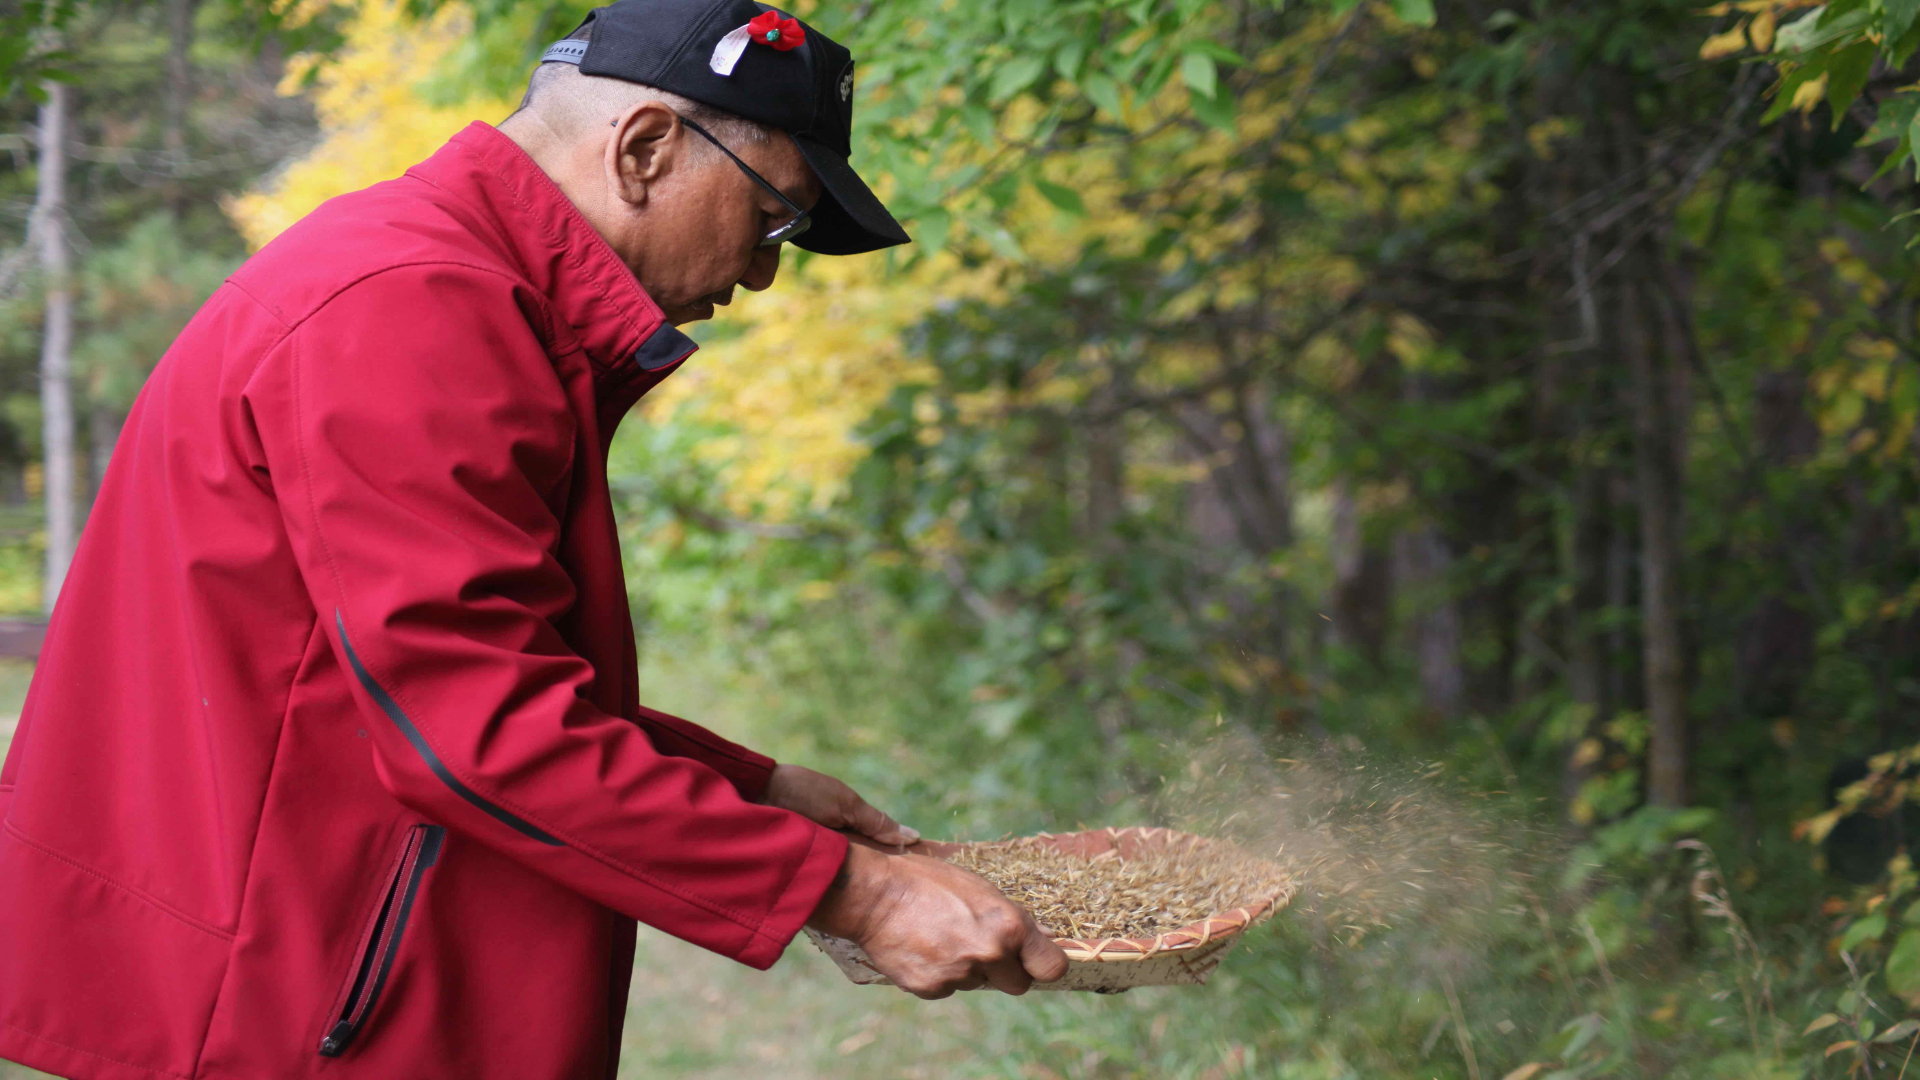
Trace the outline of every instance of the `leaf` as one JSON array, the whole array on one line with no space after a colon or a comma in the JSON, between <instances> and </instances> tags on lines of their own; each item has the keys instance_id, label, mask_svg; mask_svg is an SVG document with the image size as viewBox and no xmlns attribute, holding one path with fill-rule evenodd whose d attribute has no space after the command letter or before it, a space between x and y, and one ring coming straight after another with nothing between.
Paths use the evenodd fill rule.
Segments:
<instances>
[{"instance_id":1,"label":"leaf","mask_svg":"<svg viewBox=\"0 0 1920 1080\"><path fill-rule=\"evenodd\" d=\"M1505 1075L1501 1080L1531 1080L1548 1066L1541 1063L1531 1062L1522 1065Z\"/></svg>"},{"instance_id":2,"label":"leaf","mask_svg":"<svg viewBox=\"0 0 1920 1080\"><path fill-rule=\"evenodd\" d=\"M1905 33L1896 39L1891 39L1885 49L1889 69L1899 69L1904 67L1907 61L1920 46L1920 21Z\"/></svg>"},{"instance_id":3,"label":"leaf","mask_svg":"<svg viewBox=\"0 0 1920 1080\"><path fill-rule=\"evenodd\" d=\"M1823 93L1826 67L1826 56L1817 55L1797 66L1783 77L1774 91L1774 101L1762 118L1762 123L1771 123L1796 105L1803 91L1818 82Z\"/></svg>"},{"instance_id":4,"label":"leaf","mask_svg":"<svg viewBox=\"0 0 1920 1080\"><path fill-rule=\"evenodd\" d=\"M1902 37L1920 15L1920 0L1883 0L1883 22L1886 40L1895 41Z\"/></svg>"},{"instance_id":5,"label":"leaf","mask_svg":"<svg viewBox=\"0 0 1920 1080\"><path fill-rule=\"evenodd\" d=\"M1008 700L987 703L975 707L973 719L989 739L997 741L1006 737L1028 710L1028 702L1020 697Z\"/></svg>"},{"instance_id":6,"label":"leaf","mask_svg":"<svg viewBox=\"0 0 1920 1080\"><path fill-rule=\"evenodd\" d=\"M1871 19L1865 7L1834 14L1835 4L1828 7L1817 8L1801 19L1776 31L1776 51L1806 52L1817 49L1852 35L1866 27Z\"/></svg>"},{"instance_id":7,"label":"leaf","mask_svg":"<svg viewBox=\"0 0 1920 1080\"><path fill-rule=\"evenodd\" d=\"M1190 52L1199 52L1212 57L1220 63L1235 66L1242 66L1247 63L1246 58L1233 49L1211 39L1203 39L1187 44L1186 49Z\"/></svg>"},{"instance_id":8,"label":"leaf","mask_svg":"<svg viewBox=\"0 0 1920 1080\"><path fill-rule=\"evenodd\" d=\"M1413 25L1425 27L1433 26L1437 20L1433 0L1393 0L1393 5L1396 15L1403 20Z\"/></svg>"},{"instance_id":9,"label":"leaf","mask_svg":"<svg viewBox=\"0 0 1920 1080\"><path fill-rule=\"evenodd\" d=\"M996 123L993 114L985 107L975 104L967 104L960 109L960 118L976 141L984 146L993 146L997 144Z\"/></svg>"},{"instance_id":10,"label":"leaf","mask_svg":"<svg viewBox=\"0 0 1920 1080\"><path fill-rule=\"evenodd\" d=\"M1884 978L1890 990L1904 998L1920 995L1920 928L1909 928L1902 931L1889 952L1883 971Z\"/></svg>"},{"instance_id":11,"label":"leaf","mask_svg":"<svg viewBox=\"0 0 1920 1080\"><path fill-rule=\"evenodd\" d=\"M1070 188L1035 177L1032 181L1033 185L1045 199L1059 209L1077 215L1085 216L1086 208L1079 194Z\"/></svg>"},{"instance_id":12,"label":"leaf","mask_svg":"<svg viewBox=\"0 0 1920 1080\"><path fill-rule=\"evenodd\" d=\"M1878 1043L1887 1043L1900 1041L1913 1036L1920 1031L1920 1020L1908 1019L1899 1022L1874 1037L1873 1042Z\"/></svg>"},{"instance_id":13,"label":"leaf","mask_svg":"<svg viewBox=\"0 0 1920 1080\"><path fill-rule=\"evenodd\" d=\"M1834 1025L1840 1022L1840 1017L1832 1012L1821 1015L1811 1022L1803 1032L1803 1036L1809 1035Z\"/></svg>"},{"instance_id":14,"label":"leaf","mask_svg":"<svg viewBox=\"0 0 1920 1080\"><path fill-rule=\"evenodd\" d=\"M1845 1040L1829 1045L1826 1049L1823 1056L1830 1057L1834 1054L1841 1051L1857 1047L1859 1044L1857 1040Z\"/></svg>"},{"instance_id":15,"label":"leaf","mask_svg":"<svg viewBox=\"0 0 1920 1080\"><path fill-rule=\"evenodd\" d=\"M1887 41L1894 42L1905 36L1914 23L1914 17L1920 14L1920 0L1882 0L1882 12L1880 12L1880 25Z\"/></svg>"},{"instance_id":16,"label":"leaf","mask_svg":"<svg viewBox=\"0 0 1920 1080\"><path fill-rule=\"evenodd\" d=\"M1678 837L1701 831L1713 822L1718 813L1713 809L1706 807L1695 807L1675 811L1669 816L1661 829L1663 835Z\"/></svg>"},{"instance_id":17,"label":"leaf","mask_svg":"<svg viewBox=\"0 0 1920 1080\"><path fill-rule=\"evenodd\" d=\"M1769 8L1755 16L1749 28L1749 36L1755 50L1761 53L1771 52L1777 24L1777 12Z\"/></svg>"},{"instance_id":18,"label":"leaf","mask_svg":"<svg viewBox=\"0 0 1920 1080\"><path fill-rule=\"evenodd\" d=\"M1575 1058L1600 1032L1605 1024L1603 1019L1598 1013L1588 1013L1571 1021L1561 1029L1562 1033L1573 1032L1572 1036L1565 1048L1560 1051L1560 1056L1564 1062L1572 1063Z\"/></svg>"},{"instance_id":19,"label":"leaf","mask_svg":"<svg viewBox=\"0 0 1920 1080\"><path fill-rule=\"evenodd\" d=\"M1071 81L1078 78L1080 68L1085 56L1086 47L1085 42L1079 39L1073 39L1065 43L1056 51L1054 61L1055 70L1064 78Z\"/></svg>"},{"instance_id":20,"label":"leaf","mask_svg":"<svg viewBox=\"0 0 1920 1080\"><path fill-rule=\"evenodd\" d=\"M1227 88L1221 87L1216 95L1204 98L1196 91L1190 92L1190 104L1196 116L1208 125L1229 135L1233 134L1236 105L1233 95Z\"/></svg>"},{"instance_id":21,"label":"leaf","mask_svg":"<svg viewBox=\"0 0 1920 1080\"><path fill-rule=\"evenodd\" d=\"M1861 137L1856 145L1864 146L1903 138L1920 109L1920 93L1902 93L1883 100L1879 106L1874 125Z\"/></svg>"},{"instance_id":22,"label":"leaf","mask_svg":"<svg viewBox=\"0 0 1920 1080\"><path fill-rule=\"evenodd\" d=\"M1169 53L1163 56L1149 67L1146 73L1136 85L1136 93L1143 98L1149 98L1158 93L1171 75L1176 63L1175 56Z\"/></svg>"},{"instance_id":23,"label":"leaf","mask_svg":"<svg viewBox=\"0 0 1920 1080\"><path fill-rule=\"evenodd\" d=\"M1789 102L1789 107L1801 111L1801 115L1810 115L1816 106L1826 99L1826 71L1822 71L1817 79L1793 92L1793 102ZM1847 625L1843 623L1835 623L1819 631L1823 633L1833 629L1839 636L1838 640L1844 640L1847 635ZM1828 646L1827 640L1822 640L1822 646Z\"/></svg>"},{"instance_id":24,"label":"leaf","mask_svg":"<svg viewBox=\"0 0 1920 1080\"><path fill-rule=\"evenodd\" d=\"M1026 89L1045 71L1046 63L1042 58L1034 56L1020 56L1009 61L995 73L991 81L990 99L997 102L1006 100Z\"/></svg>"},{"instance_id":25,"label":"leaf","mask_svg":"<svg viewBox=\"0 0 1920 1080\"><path fill-rule=\"evenodd\" d=\"M1824 12L1825 8L1816 8L1800 18L1778 29L1775 36L1775 49L1781 52L1804 52L1811 48L1814 37L1818 29L1819 18Z\"/></svg>"},{"instance_id":26,"label":"leaf","mask_svg":"<svg viewBox=\"0 0 1920 1080\"><path fill-rule=\"evenodd\" d=\"M982 189L997 210L1006 210L1012 203L1018 192L1018 174L1008 172L986 183Z\"/></svg>"},{"instance_id":27,"label":"leaf","mask_svg":"<svg viewBox=\"0 0 1920 1080\"><path fill-rule=\"evenodd\" d=\"M1857 920L1847 929L1840 939L1839 948L1843 951L1851 951L1863 944L1879 941L1885 931L1887 921L1884 913L1877 913Z\"/></svg>"},{"instance_id":28,"label":"leaf","mask_svg":"<svg viewBox=\"0 0 1920 1080\"><path fill-rule=\"evenodd\" d=\"M1025 263L1026 254L1013 234L1004 227L993 227L985 231L984 236L991 248L1002 257L1013 263Z\"/></svg>"},{"instance_id":29,"label":"leaf","mask_svg":"<svg viewBox=\"0 0 1920 1080\"><path fill-rule=\"evenodd\" d=\"M921 256L931 258L945 248L950 233L952 218L946 210L935 209L919 215L915 221L914 240Z\"/></svg>"},{"instance_id":30,"label":"leaf","mask_svg":"<svg viewBox=\"0 0 1920 1080\"><path fill-rule=\"evenodd\" d=\"M1215 96L1218 86L1218 77L1215 62L1212 57L1196 52L1188 52L1181 61L1181 72L1183 80L1197 97L1211 98Z\"/></svg>"},{"instance_id":31,"label":"leaf","mask_svg":"<svg viewBox=\"0 0 1920 1080\"><path fill-rule=\"evenodd\" d=\"M1730 30L1719 34L1712 35L1703 42L1698 54L1700 60L1712 60L1743 51L1748 47L1747 22L1743 19Z\"/></svg>"},{"instance_id":32,"label":"leaf","mask_svg":"<svg viewBox=\"0 0 1920 1080\"><path fill-rule=\"evenodd\" d=\"M1080 82L1081 90L1094 105L1117 119L1124 119L1125 113L1119 88L1112 78L1099 72L1093 72L1086 75Z\"/></svg>"},{"instance_id":33,"label":"leaf","mask_svg":"<svg viewBox=\"0 0 1920 1080\"><path fill-rule=\"evenodd\" d=\"M1862 187L1868 186L1898 166L1913 155L1913 144L1909 135L1904 132L1894 150L1890 152Z\"/></svg>"},{"instance_id":34,"label":"leaf","mask_svg":"<svg viewBox=\"0 0 1920 1080\"><path fill-rule=\"evenodd\" d=\"M1873 41L1861 40L1844 47L1833 55L1828 64L1829 79L1826 98L1833 118L1833 128L1837 130L1845 118L1848 108L1865 86L1870 73L1876 49Z\"/></svg>"}]
</instances>

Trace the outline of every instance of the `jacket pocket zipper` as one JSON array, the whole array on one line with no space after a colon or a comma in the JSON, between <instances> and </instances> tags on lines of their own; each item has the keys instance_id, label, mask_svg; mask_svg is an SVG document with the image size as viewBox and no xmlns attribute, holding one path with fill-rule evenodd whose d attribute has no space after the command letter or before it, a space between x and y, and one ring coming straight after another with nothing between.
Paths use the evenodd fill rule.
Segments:
<instances>
[{"instance_id":1,"label":"jacket pocket zipper","mask_svg":"<svg viewBox=\"0 0 1920 1080\"><path fill-rule=\"evenodd\" d=\"M407 926L411 910L424 874L438 861L445 835L444 827L422 824L411 827L382 899L380 910L361 950L336 1019L319 1045L318 1054L336 1058L346 1051L373 1012L389 976Z\"/></svg>"}]
</instances>

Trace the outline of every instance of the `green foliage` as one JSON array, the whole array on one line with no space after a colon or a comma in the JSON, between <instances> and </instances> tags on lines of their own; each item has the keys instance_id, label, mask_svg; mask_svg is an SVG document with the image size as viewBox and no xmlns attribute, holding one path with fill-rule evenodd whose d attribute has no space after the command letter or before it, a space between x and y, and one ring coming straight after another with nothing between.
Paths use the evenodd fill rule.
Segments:
<instances>
[{"instance_id":1,"label":"green foliage","mask_svg":"<svg viewBox=\"0 0 1920 1080\"><path fill-rule=\"evenodd\" d=\"M61 44L62 35L75 21L82 9L82 0L23 0L0 12L0 102L22 92L35 103L44 100L41 80L71 81L74 76L67 66L75 55Z\"/></svg>"},{"instance_id":2,"label":"green foliage","mask_svg":"<svg viewBox=\"0 0 1920 1080\"><path fill-rule=\"evenodd\" d=\"M863 7L860 18L841 24L836 9L796 9L851 48L860 61L853 139L862 168L896 179L888 205L904 222L929 222L943 240L955 230L983 238L1005 235L999 219L1008 206L1002 193L1047 181L1041 170L1048 156L1065 147L1122 134L1125 124L1152 110L1153 97L1177 75L1193 122L1232 134L1249 74L1247 54L1235 44L1236 26L1292 26L1315 16L1314 6L1255 0L1241 19L1207 0L1073 0L1038 7L1023 0L998 0L960 5L916 0ZM490 0L471 4L477 29L450 66L427 82L428 98L441 103L477 93L512 97L522 87L527 66L544 46L579 22L587 7ZM1332 5L1336 13L1426 27L1437 21L1431 0L1366 0ZM417 0L412 9L424 15L439 9L446 0ZM944 245L932 244L894 254L908 260Z\"/></svg>"},{"instance_id":3,"label":"green foliage","mask_svg":"<svg viewBox=\"0 0 1920 1080\"><path fill-rule=\"evenodd\" d=\"M1844 0L1804 9L1799 4L1782 0L1775 2L1715 5L1709 12L1725 16L1734 11L1760 12L1753 21L1752 46L1780 73L1765 120L1774 122L1793 108L1810 109L1815 102L1805 95L1825 79L1824 101L1834 130L1839 130L1856 107L1872 119L1862 144L1897 143L1874 174L1876 178L1903 164L1912 163L1920 179L1920 158L1915 155L1911 127L1920 96L1911 85L1897 86L1884 96L1862 96L1875 70L1891 77L1903 69L1920 46L1920 6L1909 0ZM1758 29L1762 19L1770 29L1777 18L1781 23L1770 39ZM1737 34L1749 25L1744 19L1732 33ZM1724 50L1710 48L1713 56Z\"/></svg>"},{"instance_id":4,"label":"green foliage","mask_svg":"<svg viewBox=\"0 0 1920 1080\"><path fill-rule=\"evenodd\" d=\"M80 83L89 66L91 48L68 40L70 30L84 37L97 32L101 22L115 12L87 0L22 0L0 11L0 103L19 95L36 104L44 100L43 80ZM272 0L206 0L205 5L220 23L237 29L247 47L257 52L271 44L277 49L323 55L337 48L342 40L338 27L346 12L341 3L305 4L276 3Z\"/></svg>"},{"instance_id":5,"label":"green foliage","mask_svg":"<svg viewBox=\"0 0 1920 1080\"><path fill-rule=\"evenodd\" d=\"M778 521L732 516L695 448L742 431L658 417L626 481L635 591L655 658L698 650L710 701L726 716L760 716L782 746L843 770L936 835L1168 819L1166 796L1211 731L1439 760L1470 789L1509 791L1576 833L1568 843L1515 839L1524 867L1479 870L1519 889L1465 922L1408 918L1346 952L1309 916L1233 964L1230 992L1164 1006L1215 1043L1142 1040L1132 1013L1089 1003L981 1005L982 1073L1087 1075L1460 1076L1829 1076L1897 1062L1915 1031L1877 995L1912 993L1920 941L1894 899L1822 912L1837 886L1791 830L1823 804L1830 769L1908 728L1920 532L1915 527L1915 269L1903 229L1881 230L1904 192L1857 188L1863 157L1787 107L1763 136L1752 81L1692 57L1699 13L1683 4L1500 9L1424 31L1414 5L1274 12L1256 3L1209 27L1167 27L1153 48L1084 35L1017 52L1030 25L989 5L948 26L974 59L962 74L918 54L862 68L871 158L966 265L1000 268L1000 288L939 304L904 340L920 367L860 427L867 453L840 500ZM1645 283L1674 423L1692 805L1649 805L1646 780L1659 737L1644 691L1642 429L1625 359L1623 279ZM1880 69L1844 10L1775 35L1827 60L1790 71L1844 113ZM1226 87L1237 125L1271 124L1274 135L1220 149L1221 173L1182 172L1175 163L1227 125L1201 112ZM1185 99L1165 133L1120 130L1156 80ZM1059 173L992 158L1017 114ZM1433 676L1444 615L1464 688L1443 705ZM1582 234L1595 311L1583 326L1569 234ZM906 1064L937 1052L876 1037L869 1052ZM1068 240L1020 224L1036 202L1073 230ZM1913 121L1893 95L1875 132L1896 139ZM1632 166L1649 146L1725 149ZM1095 228L1117 205L1139 220L1125 237ZM1840 1034L1799 1034L1829 1009ZM1075 176L1123 185L1114 202ZM1103 8L1102 33L1132 12Z\"/></svg>"},{"instance_id":6,"label":"green foliage","mask_svg":"<svg viewBox=\"0 0 1920 1080\"><path fill-rule=\"evenodd\" d=\"M861 57L856 158L915 228L933 302L897 342L906 373L850 433L862 452L843 493L740 500L723 449L759 436L749 423L685 411L630 420L613 463L649 701L841 775L930 835L977 836L1089 825L1182 821L1276 803L1282 758L1356 754L1341 779L1390 774L1378 804L1453 782L1401 836L1438 897L1368 922L1312 897L1234 958L1207 992L957 1002L932 1025L918 1003L859 994L816 967L777 984L684 963L759 1009L757 1034L796 1014L821 1029L780 1037L818 1073L1086 1077L1778 1077L1897 1071L1920 988L1920 919L1903 853L1870 885L1844 885L1794 833L1891 808L1914 752L1894 753L1828 810L1835 766L1916 740L1920 299L1901 174L1859 187L1873 164L1852 147L1872 98L1870 141L1911 155L1920 95L1903 88L1920 2L1727 7L1718 25L1782 72L1764 111L1759 76L1697 58L1705 23L1687 2L1436 7L1421 0L1215 4L1191 0L905 2L803 12ZM116 410L179 324L241 251L210 205L269 164L262 155L168 195L99 160L82 168L83 356L90 406ZM537 50L572 27L583 8L487 0L452 64L422 82L429 101L517 91ZM110 125L153 99L162 44L151 25L110 19L92 52L85 145L151 152L158 132ZM767 1060L695 1023L692 986L634 1015L633 1065L654 1075L762 1075ZM1664 738L1652 701L1650 576L1674 580L1687 806L1648 799ZM38 326L30 297L0 318L1 458L26 477L37 423L30 373ZM206 8L203 66L259 85L234 8ZM1357 827L1371 804L1352 797L1323 814L1351 862L1379 854ZM194 146L243 127L209 95L195 106ZM1266 778L1230 789L1208 755L1224 744ZM1663 498L1674 512L1669 560L1648 537ZM3 558L31 566L31 521ZM5 181L15 203L32 189L25 165Z\"/></svg>"},{"instance_id":7,"label":"green foliage","mask_svg":"<svg viewBox=\"0 0 1920 1080\"><path fill-rule=\"evenodd\" d=\"M197 309L237 265L236 259L189 247L175 217L161 211L136 222L117 246L91 252L80 271L81 314L73 358L76 372L88 383L88 399L123 410L129 406L149 372Z\"/></svg>"}]
</instances>

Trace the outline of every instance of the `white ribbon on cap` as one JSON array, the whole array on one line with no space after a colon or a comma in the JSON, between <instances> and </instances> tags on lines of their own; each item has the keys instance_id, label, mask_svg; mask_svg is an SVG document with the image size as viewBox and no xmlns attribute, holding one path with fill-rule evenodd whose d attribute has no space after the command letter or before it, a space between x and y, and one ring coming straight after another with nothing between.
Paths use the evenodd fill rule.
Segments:
<instances>
[{"instance_id":1,"label":"white ribbon on cap","mask_svg":"<svg viewBox=\"0 0 1920 1080\"><path fill-rule=\"evenodd\" d=\"M738 62L752 40L750 25L743 25L726 34L716 45L709 62L710 71L722 76L730 76Z\"/></svg>"}]
</instances>

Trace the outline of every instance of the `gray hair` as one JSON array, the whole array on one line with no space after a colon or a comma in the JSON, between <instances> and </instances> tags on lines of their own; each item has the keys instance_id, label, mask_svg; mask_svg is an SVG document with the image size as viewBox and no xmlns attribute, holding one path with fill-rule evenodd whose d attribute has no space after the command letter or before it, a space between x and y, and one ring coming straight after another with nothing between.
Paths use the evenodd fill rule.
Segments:
<instances>
[{"instance_id":1,"label":"gray hair","mask_svg":"<svg viewBox=\"0 0 1920 1080\"><path fill-rule=\"evenodd\" d=\"M535 111L548 127L564 137L574 137L587 130L603 126L628 109L644 101L657 101L684 118L692 120L731 146L768 141L770 133L763 125L671 92L643 84L602 76L584 75L574 63L548 62L536 67L517 112ZM715 153L705 139L694 139L695 153ZM569 40L591 40L590 25L570 35Z\"/></svg>"}]
</instances>

